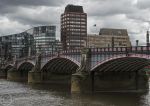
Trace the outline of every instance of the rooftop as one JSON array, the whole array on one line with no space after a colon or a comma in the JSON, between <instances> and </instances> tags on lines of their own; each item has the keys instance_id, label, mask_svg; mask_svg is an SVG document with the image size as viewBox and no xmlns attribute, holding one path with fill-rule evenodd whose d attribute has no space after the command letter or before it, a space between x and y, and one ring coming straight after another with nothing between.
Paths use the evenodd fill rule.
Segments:
<instances>
[{"instance_id":1,"label":"rooftop","mask_svg":"<svg viewBox=\"0 0 150 106\"><path fill-rule=\"evenodd\" d=\"M64 10L65 14L67 12L73 12L84 13L83 8L82 6L69 4L65 7L65 12Z\"/></svg>"},{"instance_id":2,"label":"rooftop","mask_svg":"<svg viewBox=\"0 0 150 106\"><path fill-rule=\"evenodd\" d=\"M101 28L99 34L100 35L119 35L128 36L128 34L127 29L121 29L107 28Z\"/></svg>"}]
</instances>

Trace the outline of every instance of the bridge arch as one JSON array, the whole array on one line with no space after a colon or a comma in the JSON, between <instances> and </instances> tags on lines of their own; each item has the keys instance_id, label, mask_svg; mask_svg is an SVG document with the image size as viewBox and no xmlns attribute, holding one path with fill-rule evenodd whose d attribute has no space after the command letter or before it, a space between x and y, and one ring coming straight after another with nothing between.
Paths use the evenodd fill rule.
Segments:
<instances>
[{"instance_id":1,"label":"bridge arch","mask_svg":"<svg viewBox=\"0 0 150 106\"><path fill-rule=\"evenodd\" d=\"M13 68L13 64L11 64L7 65L4 69L4 73L6 78L7 78L7 74L9 70Z\"/></svg>"},{"instance_id":2,"label":"bridge arch","mask_svg":"<svg viewBox=\"0 0 150 106\"><path fill-rule=\"evenodd\" d=\"M92 68L91 72L94 78L94 81L93 79L95 86L94 84L96 90L116 90L133 90L144 89L148 89L148 79L147 72L143 70L145 67L150 65L150 60L145 58L133 57L119 57L121 58L116 58L107 60L100 63L96 66Z\"/></svg>"},{"instance_id":3,"label":"bridge arch","mask_svg":"<svg viewBox=\"0 0 150 106\"><path fill-rule=\"evenodd\" d=\"M13 69L13 65L11 64L10 64L5 67L5 71L7 71L11 69L12 67Z\"/></svg>"},{"instance_id":4,"label":"bridge arch","mask_svg":"<svg viewBox=\"0 0 150 106\"><path fill-rule=\"evenodd\" d=\"M80 63L68 57L56 57L52 59L51 59L43 66L41 70L44 72L47 72L48 71L52 73L63 74L63 73L68 74L70 74L75 73L76 69L80 66Z\"/></svg>"},{"instance_id":5,"label":"bridge arch","mask_svg":"<svg viewBox=\"0 0 150 106\"><path fill-rule=\"evenodd\" d=\"M22 61L18 63L17 68L18 69L19 69L21 65L26 64L31 64L35 66L35 62L30 60L26 60L28 61Z\"/></svg>"},{"instance_id":6,"label":"bridge arch","mask_svg":"<svg viewBox=\"0 0 150 106\"><path fill-rule=\"evenodd\" d=\"M104 61L100 62L91 69L91 71L104 71L109 70L113 71L124 70L128 68L128 71L133 68L132 72L133 71L135 71L134 67L136 67L136 69L141 69L145 67L146 66L150 65L150 60L146 58L136 57L135 56L131 57L124 56L122 57L117 57L108 59ZM99 69L101 70L98 70Z\"/></svg>"},{"instance_id":7,"label":"bridge arch","mask_svg":"<svg viewBox=\"0 0 150 106\"><path fill-rule=\"evenodd\" d=\"M69 90L71 86L71 75L76 72L77 68L79 68L79 64L77 64L73 61L70 59L61 57L57 57L52 59L51 59L45 64L41 70L43 74L43 80L48 83L53 84L53 83L63 86L63 88L65 88Z\"/></svg>"},{"instance_id":8,"label":"bridge arch","mask_svg":"<svg viewBox=\"0 0 150 106\"><path fill-rule=\"evenodd\" d=\"M23 62L23 63L19 65L17 70L20 74L20 76L23 80L27 80L28 78L28 72L32 70L32 69L35 65L33 63L29 62Z\"/></svg>"}]
</instances>

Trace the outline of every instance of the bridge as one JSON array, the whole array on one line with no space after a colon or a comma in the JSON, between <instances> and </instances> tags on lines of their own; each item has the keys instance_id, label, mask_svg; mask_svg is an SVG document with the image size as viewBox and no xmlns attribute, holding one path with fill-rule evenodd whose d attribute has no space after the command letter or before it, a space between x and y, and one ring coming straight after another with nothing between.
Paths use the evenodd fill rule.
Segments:
<instances>
[{"instance_id":1,"label":"bridge","mask_svg":"<svg viewBox=\"0 0 150 106\"><path fill-rule=\"evenodd\" d=\"M150 61L150 47L144 46L140 46L136 47L126 47L104 48L85 48L81 50L80 49L55 52L50 54L40 53L35 56L30 56L12 60L14 61L9 61L1 68L0 75L1 77L5 77L9 80L16 81L27 81L30 83L42 83L51 84L55 83L60 84L66 84L70 87L72 92L79 92L90 91L94 92L99 91L145 91L149 88L148 81L148 76Z\"/></svg>"}]
</instances>

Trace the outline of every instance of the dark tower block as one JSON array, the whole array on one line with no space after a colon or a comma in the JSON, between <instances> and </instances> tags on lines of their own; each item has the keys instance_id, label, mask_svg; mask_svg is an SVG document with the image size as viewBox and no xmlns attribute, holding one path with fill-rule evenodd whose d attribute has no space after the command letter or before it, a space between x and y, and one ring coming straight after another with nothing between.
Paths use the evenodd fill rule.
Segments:
<instances>
[{"instance_id":1,"label":"dark tower block","mask_svg":"<svg viewBox=\"0 0 150 106\"><path fill-rule=\"evenodd\" d=\"M61 41L63 45L63 49L78 49L83 48L86 43L87 33L87 15L88 14L84 13L83 8L82 6L74 5L67 5L64 12L61 16Z\"/></svg>"}]
</instances>

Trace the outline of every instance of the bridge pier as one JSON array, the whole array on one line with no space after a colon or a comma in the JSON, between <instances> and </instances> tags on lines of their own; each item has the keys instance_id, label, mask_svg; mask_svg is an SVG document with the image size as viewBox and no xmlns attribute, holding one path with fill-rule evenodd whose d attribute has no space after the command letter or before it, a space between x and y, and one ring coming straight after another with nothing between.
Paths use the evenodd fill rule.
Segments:
<instances>
[{"instance_id":1,"label":"bridge pier","mask_svg":"<svg viewBox=\"0 0 150 106\"><path fill-rule=\"evenodd\" d=\"M139 90L144 91L149 89L149 77L146 71L138 71L140 72L136 72L136 77L138 77L134 80L136 80L136 89Z\"/></svg>"},{"instance_id":2,"label":"bridge pier","mask_svg":"<svg viewBox=\"0 0 150 106\"><path fill-rule=\"evenodd\" d=\"M43 82L43 78L42 75L43 77L42 72L38 71L30 71L28 74L28 83L34 83L34 84L38 83L42 83Z\"/></svg>"},{"instance_id":3,"label":"bridge pier","mask_svg":"<svg viewBox=\"0 0 150 106\"><path fill-rule=\"evenodd\" d=\"M41 54L39 54L36 59L36 63L34 67L31 71L28 72L28 83L34 83L32 84L41 83L43 82L43 75L41 71Z\"/></svg>"},{"instance_id":4,"label":"bridge pier","mask_svg":"<svg viewBox=\"0 0 150 106\"><path fill-rule=\"evenodd\" d=\"M86 74L81 74L75 73L77 74L73 74L71 80L71 92L74 93L79 93L92 92L92 85L91 81L92 83L90 75Z\"/></svg>"},{"instance_id":5,"label":"bridge pier","mask_svg":"<svg viewBox=\"0 0 150 106\"><path fill-rule=\"evenodd\" d=\"M74 93L78 93L91 92L92 90L91 78L89 72L90 74L91 62L91 49L84 48L81 52L81 67L80 65L79 69L77 69L76 73L72 75L71 82L71 92Z\"/></svg>"},{"instance_id":6,"label":"bridge pier","mask_svg":"<svg viewBox=\"0 0 150 106\"><path fill-rule=\"evenodd\" d=\"M0 68L0 79L6 79L7 78L7 74L6 70L2 68L1 70Z\"/></svg>"},{"instance_id":7,"label":"bridge pier","mask_svg":"<svg viewBox=\"0 0 150 106\"><path fill-rule=\"evenodd\" d=\"M13 69L8 70L7 75L7 80L14 81L23 81L24 79L23 80L19 71L18 72L16 68L11 68Z\"/></svg>"}]
</instances>

